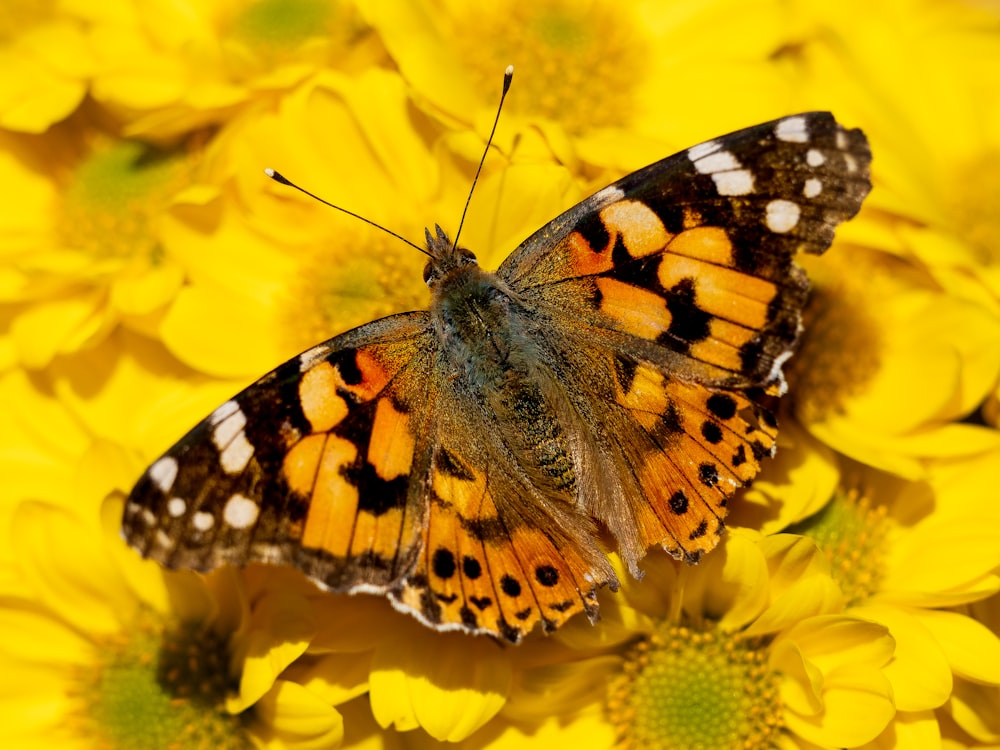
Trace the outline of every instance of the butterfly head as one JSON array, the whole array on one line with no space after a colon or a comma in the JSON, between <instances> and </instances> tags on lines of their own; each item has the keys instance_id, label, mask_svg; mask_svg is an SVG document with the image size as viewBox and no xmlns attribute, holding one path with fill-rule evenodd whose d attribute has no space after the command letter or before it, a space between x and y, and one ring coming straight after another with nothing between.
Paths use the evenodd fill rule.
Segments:
<instances>
[{"instance_id":1,"label":"butterfly head","mask_svg":"<svg viewBox=\"0 0 1000 750\"><path fill-rule=\"evenodd\" d=\"M470 251L454 244L440 226L435 225L435 235L429 229L425 229L425 236L427 252L430 259L425 266L423 274L424 281L431 289L435 288L442 279L463 268L477 264L477 260L474 254Z\"/></svg>"}]
</instances>

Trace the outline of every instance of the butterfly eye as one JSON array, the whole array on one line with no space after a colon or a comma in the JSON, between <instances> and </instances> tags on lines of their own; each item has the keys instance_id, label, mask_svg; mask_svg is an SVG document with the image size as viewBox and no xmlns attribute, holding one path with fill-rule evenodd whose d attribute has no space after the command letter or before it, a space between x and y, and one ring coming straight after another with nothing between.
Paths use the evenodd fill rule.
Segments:
<instances>
[{"instance_id":1,"label":"butterfly eye","mask_svg":"<svg viewBox=\"0 0 1000 750\"><path fill-rule=\"evenodd\" d=\"M433 263L429 261L425 266L423 272L423 279L425 283L429 284L432 276L433 270Z\"/></svg>"}]
</instances>

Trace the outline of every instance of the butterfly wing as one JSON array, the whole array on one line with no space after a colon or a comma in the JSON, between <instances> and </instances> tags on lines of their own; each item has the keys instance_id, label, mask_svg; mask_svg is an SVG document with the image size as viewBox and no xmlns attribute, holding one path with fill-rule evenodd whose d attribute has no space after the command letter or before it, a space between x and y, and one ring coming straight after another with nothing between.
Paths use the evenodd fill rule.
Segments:
<instances>
[{"instance_id":1,"label":"butterfly wing","mask_svg":"<svg viewBox=\"0 0 1000 750\"><path fill-rule=\"evenodd\" d=\"M255 561L293 564L330 590L384 592L410 570L418 553L426 514L422 483L410 479L426 472L431 453L424 427L432 404L425 398L434 349L426 312L389 317L345 333L290 360L218 408L147 470L128 497L123 520L123 535L140 553L169 567L206 571L225 564L242 565Z\"/></svg>"},{"instance_id":2,"label":"butterfly wing","mask_svg":"<svg viewBox=\"0 0 1000 750\"><path fill-rule=\"evenodd\" d=\"M583 422L593 424L592 437L601 447L592 461L609 481L593 480L595 489L581 497L582 506L611 529L632 569L647 547L662 544L673 553L690 559L716 545L729 496L759 471L759 459L772 453L777 430L761 396L784 391L781 364L790 356L799 333L808 282L792 259L797 252L822 253L831 243L835 226L856 213L870 188L868 144L862 132L842 129L829 113L812 112L776 120L703 143L632 174L593 195L531 236L502 265L497 274L515 290L525 306L548 316L550 360Z\"/></svg>"}]
</instances>

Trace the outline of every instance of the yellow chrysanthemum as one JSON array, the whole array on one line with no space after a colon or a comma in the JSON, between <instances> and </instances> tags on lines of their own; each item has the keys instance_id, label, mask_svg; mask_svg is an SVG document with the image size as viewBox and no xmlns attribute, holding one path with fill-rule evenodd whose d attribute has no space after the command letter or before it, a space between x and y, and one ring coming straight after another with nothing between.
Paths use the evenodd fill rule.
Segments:
<instances>
[{"instance_id":1,"label":"yellow chrysanthemum","mask_svg":"<svg viewBox=\"0 0 1000 750\"><path fill-rule=\"evenodd\" d=\"M938 712L944 729L943 734L949 748L994 747L1000 745L1000 686L993 675L985 671L957 677L951 694L947 702ZM978 630L972 633L973 637L959 642L964 652L972 654L977 662L982 656L981 665L995 665L1000 659L1000 647L997 640L1000 635L1000 596L996 595L963 608L961 614L973 617L980 626Z\"/></svg>"},{"instance_id":2,"label":"yellow chrysanthemum","mask_svg":"<svg viewBox=\"0 0 1000 750\"><path fill-rule=\"evenodd\" d=\"M90 5L38 0L13 0L5 3L3 17L0 21L0 70L5 71L0 78L0 128L27 133L41 133L73 112L83 99L95 67L95 55L88 36L90 23L115 19L125 9L116 1Z\"/></svg>"},{"instance_id":3,"label":"yellow chrysanthemum","mask_svg":"<svg viewBox=\"0 0 1000 750\"><path fill-rule=\"evenodd\" d=\"M44 136L0 135L0 181L4 186L4 211L0 227L4 239L0 261L0 306L9 322L0 345L6 367L16 362L30 368L44 368L56 355L72 353L96 345L121 322L138 330L150 329L182 284L183 272L172 259L162 230L185 204L205 200L204 192L192 188L193 157L182 147L162 150L96 132L83 119L54 128Z\"/></svg>"},{"instance_id":4,"label":"yellow chrysanthemum","mask_svg":"<svg viewBox=\"0 0 1000 750\"><path fill-rule=\"evenodd\" d=\"M647 2L625 4L594 0L583 3L548 0L489 5L425 0L368 4L363 10L407 80L414 86L432 113L450 123L461 122L485 134L492 119L501 73L508 64L515 64L517 81L510 95L498 142L507 149L522 120L539 124L552 148L566 164L581 158L589 163L632 169L667 155L666 142L678 149L696 142L700 138L788 113L791 92L779 69L769 59L784 44L781 4L768 0L670 4Z\"/></svg>"},{"instance_id":5,"label":"yellow chrysanthemum","mask_svg":"<svg viewBox=\"0 0 1000 750\"><path fill-rule=\"evenodd\" d=\"M159 138L170 137L231 118L236 112L269 100L295 87L310 75L329 67L348 70L365 68L382 58L381 50L357 14L353 2L328 2L324 0L254 0L239 2L216 1L187 5L157 3L116 22L97 25L93 35L98 59L92 87L95 99L128 122L129 133Z\"/></svg>"},{"instance_id":6,"label":"yellow chrysanthemum","mask_svg":"<svg viewBox=\"0 0 1000 750\"><path fill-rule=\"evenodd\" d=\"M117 450L99 443L84 456L75 489L83 515L65 507L30 501L19 503L7 531L14 552L13 571L2 576L17 583L0 590L0 659L5 677L3 743L10 747L219 748L330 746L340 738L343 723L336 711L300 686L277 678L282 668L305 650L313 625L303 613L306 600L281 587L269 597L281 616L268 619L268 600L241 593L238 580L229 571L204 581L192 574L164 573L158 566L140 561L118 538L122 499L108 500L99 516L93 494L112 477L121 475L123 462Z\"/></svg>"},{"instance_id":7,"label":"yellow chrysanthemum","mask_svg":"<svg viewBox=\"0 0 1000 750\"><path fill-rule=\"evenodd\" d=\"M870 471L855 472L856 488L838 491L820 512L789 529L813 539L829 560L831 574L843 593L848 614L885 625L897 643L895 658L885 672L892 683L895 706L902 712L919 712L937 708L949 699L955 678L1000 686L1000 640L970 618L942 608L979 600L1000 591L1000 514L989 486L1000 463L1000 453L995 453L935 469L926 483L906 482Z\"/></svg>"},{"instance_id":8,"label":"yellow chrysanthemum","mask_svg":"<svg viewBox=\"0 0 1000 750\"><path fill-rule=\"evenodd\" d=\"M961 422L987 397L1000 375L1000 316L989 307L946 293L925 271L897 257L857 246L839 244L821 259L805 258L814 286L805 317L806 332L797 354L790 364L791 404L795 417L810 433L832 448L861 462L918 479L928 458L974 455L1000 446L1000 432Z\"/></svg>"},{"instance_id":9,"label":"yellow chrysanthemum","mask_svg":"<svg viewBox=\"0 0 1000 750\"><path fill-rule=\"evenodd\" d=\"M646 560L647 576L640 585L629 581L619 595L602 598L602 624L596 628L575 621L550 641L527 644L519 651L514 688L493 732L471 747L542 747L553 741L561 726L570 738L587 732L598 747L687 748L858 746L876 737L893 716L892 691L883 673L892 659L893 643L882 626L835 614L840 599L815 548L804 540L774 540L762 545L732 534L718 552L693 569L656 555Z\"/></svg>"}]
</instances>

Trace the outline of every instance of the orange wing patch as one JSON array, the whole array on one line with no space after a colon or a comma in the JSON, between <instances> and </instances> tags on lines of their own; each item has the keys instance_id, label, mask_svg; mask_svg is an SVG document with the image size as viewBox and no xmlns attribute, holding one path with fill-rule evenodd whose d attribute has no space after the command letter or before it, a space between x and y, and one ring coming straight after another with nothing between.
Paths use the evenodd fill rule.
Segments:
<instances>
[{"instance_id":1,"label":"orange wing patch","mask_svg":"<svg viewBox=\"0 0 1000 750\"><path fill-rule=\"evenodd\" d=\"M338 352L336 358L315 362L303 373L297 388L302 414L313 430L289 447L281 466L282 477L293 497L302 498L306 511L300 534L304 568L331 589L342 591L389 584L401 575L419 540L423 512L409 501L410 474L414 459L415 431L408 403L397 402L389 385L410 358L397 346L392 357L373 347Z\"/></svg>"},{"instance_id":2,"label":"orange wing patch","mask_svg":"<svg viewBox=\"0 0 1000 750\"><path fill-rule=\"evenodd\" d=\"M619 403L627 407L655 444L641 462L640 481L648 502L635 509L643 547L662 545L673 554L692 560L715 547L722 530L728 499L759 472L761 458L773 454L777 429L768 412L741 392L716 390L702 385L668 380L652 366L638 365L627 389L619 392Z\"/></svg>"}]
</instances>

